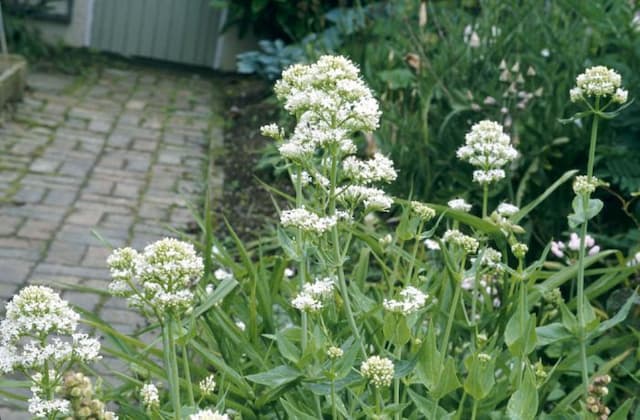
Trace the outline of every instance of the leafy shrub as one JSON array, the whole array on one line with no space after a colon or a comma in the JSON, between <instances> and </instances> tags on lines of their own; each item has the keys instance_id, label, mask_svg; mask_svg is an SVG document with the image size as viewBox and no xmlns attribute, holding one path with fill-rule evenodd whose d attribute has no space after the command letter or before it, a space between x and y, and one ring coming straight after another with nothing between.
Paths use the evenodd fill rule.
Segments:
<instances>
[{"instance_id":1,"label":"leafy shrub","mask_svg":"<svg viewBox=\"0 0 640 420\"><path fill-rule=\"evenodd\" d=\"M604 64L620 69L631 92L638 90L640 79L632 69L640 67L639 30L634 15L638 7L623 1L583 2L579 1L545 2L530 0L515 3L490 0L475 1L424 2L406 1L390 2L392 14L383 21L373 22L368 31L360 32L343 49L359 63L366 79L380 95L384 116L376 139L381 148L389 152L400 169L400 177L395 191L411 191L418 198L442 202L471 190L468 169L456 161L455 152L468 126L475 121L491 118L505 125L523 157L508 169L510 180L493 191L492 203L505 194L511 202L520 205L538 195L553 180L569 169L581 166L586 150L582 139L587 137L584 121L562 126L557 119L574 111L566 95L580 69L593 64ZM630 194L639 188L637 162L640 145L637 141L639 126L637 117L640 106L636 103L608 127L599 146L596 173L611 184L610 190L603 190L599 196L610 205L596 222L598 232L627 247L637 246L636 224L626 216L616 195L626 203L628 212L638 218L640 211L637 201L629 203ZM527 227L533 245L542 248L551 236L559 237L567 225L556 215L568 212L568 203L560 195L549 199L533 214ZM476 193L466 198L478 198Z\"/></svg>"},{"instance_id":2,"label":"leafy shrub","mask_svg":"<svg viewBox=\"0 0 640 420\"><path fill-rule=\"evenodd\" d=\"M600 121L616 117L628 103L618 74L606 68L589 68L570 95L583 110L573 116L592 124L586 175L575 176L569 223L579 230L578 245L548 244L542 252L532 252L521 240L526 232L520 222L578 172L566 172L526 206L488 203L515 157L513 140L499 123L485 120L472 126L457 154L476 169L473 179L482 199L470 204L481 208L482 218L469 213L469 204L459 199L445 205L391 197L382 187L399 177L391 160L379 152L368 159L358 159L355 133L375 131L380 121L379 104L351 61L339 56L322 56L315 64L291 66L276 85L276 94L297 123L289 133L274 123L262 127L262 133L274 139L295 189L289 208L280 210L280 223L273 233L250 249L229 229L234 245L225 249L213 236L209 210L199 222L204 234L199 246L167 238L138 251L130 248L116 249L107 261L113 278L107 293L121 297L148 318L149 325L133 336L123 335L90 313L83 312L85 324L100 331L105 341L102 352L122 360L131 371L116 373L121 384L106 391L101 398L115 401L123 418L198 419L449 418L575 419L638 416L638 340L626 318L640 309L638 293L628 288L605 306L597 300L619 284L629 283L640 271L640 255L625 257L620 251L596 249L587 228L604 204L592 195L602 185L593 175ZM49 334L71 335L77 315L46 287L25 306L24 292L14 299L0 329L0 368L4 371L27 366L37 371L31 377L39 414L53 420L96 400L101 415L113 417L89 391L80 402L70 393L80 385L91 391L88 378L62 372L77 363L96 359L95 341L81 334L90 350L62 358L52 350L62 342ZM576 263L545 265L550 249L555 255L564 246L577 252ZM395 208L399 217L387 225L377 215ZM72 381L64 390L55 386L61 376ZM159 337L150 343L140 338L151 331ZM28 340L32 325L36 325L35 343ZM575 281L576 292L561 287ZM21 382L6 381L3 385L24 386ZM53 399L61 391L64 399Z\"/></svg>"}]
</instances>

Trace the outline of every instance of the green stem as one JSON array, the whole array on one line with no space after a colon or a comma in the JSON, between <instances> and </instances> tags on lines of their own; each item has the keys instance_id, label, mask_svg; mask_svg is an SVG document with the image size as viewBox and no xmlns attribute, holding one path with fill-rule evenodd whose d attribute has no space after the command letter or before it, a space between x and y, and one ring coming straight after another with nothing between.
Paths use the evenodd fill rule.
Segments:
<instances>
[{"instance_id":1,"label":"green stem","mask_svg":"<svg viewBox=\"0 0 640 420\"><path fill-rule=\"evenodd\" d=\"M588 230L588 221L585 216L584 224L582 224L580 232L580 243L578 263L577 284L577 315L579 326L579 337L582 385L584 398L588 397L589 378L586 351L587 342L586 333L586 328L584 316L585 304L584 284L585 272L585 264L586 238ZM590 141L588 162L587 169L587 180L591 181L593 174L599 117L594 112ZM583 212L586 216L589 204L590 192L582 195ZM599 112L599 102L600 98L596 96L595 106L595 110Z\"/></svg>"},{"instance_id":2,"label":"green stem","mask_svg":"<svg viewBox=\"0 0 640 420\"><path fill-rule=\"evenodd\" d=\"M190 371L189 359L186 345L182 345L181 348L182 353L183 369L184 377L186 382L187 388L187 396L191 406L195 406L195 400L193 390L193 386Z\"/></svg>"},{"instance_id":3,"label":"green stem","mask_svg":"<svg viewBox=\"0 0 640 420\"><path fill-rule=\"evenodd\" d=\"M461 287L460 282L457 276L452 276L454 281L454 294L449 311L447 323L444 334L443 339L442 345L440 349L441 355L440 366L444 366L445 359L446 357L448 344L455 314L460 296L461 291Z\"/></svg>"},{"instance_id":4,"label":"green stem","mask_svg":"<svg viewBox=\"0 0 640 420\"><path fill-rule=\"evenodd\" d=\"M524 280L521 275L522 269L522 260L520 257L519 261L519 265L518 269L520 285L520 290L519 296L520 300L519 305L520 317L520 331L523 332L526 330L525 320L527 307L526 300L526 289ZM526 350L523 345L522 352L519 359L519 363L517 371L518 373L518 388L520 388L522 381L522 374L525 357Z\"/></svg>"},{"instance_id":5,"label":"green stem","mask_svg":"<svg viewBox=\"0 0 640 420\"><path fill-rule=\"evenodd\" d=\"M163 335L163 348L165 368L168 375L169 389L171 401L174 413L173 419L180 420L180 413L181 407L180 398L179 379L175 348L175 344L173 336L173 325L174 321L171 315L167 315L162 329Z\"/></svg>"},{"instance_id":6,"label":"green stem","mask_svg":"<svg viewBox=\"0 0 640 420\"><path fill-rule=\"evenodd\" d=\"M400 380L401 379L398 378L394 379L394 404L397 406L395 407L399 406L400 402ZM395 352L395 356L397 360L401 360L402 351L402 347L398 346L396 346ZM401 414L398 410L394 416L395 420L400 420L401 418Z\"/></svg>"},{"instance_id":7,"label":"green stem","mask_svg":"<svg viewBox=\"0 0 640 420\"><path fill-rule=\"evenodd\" d=\"M475 420L477 415L478 402L480 402L476 399L474 399L474 401L472 411L472 415L471 420Z\"/></svg>"},{"instance_id":8,"label":"green stem","mask_svg":"<svg viewBox=\"0 0 640 420\"><path fill-rule=\"evenodd\" d=\"M332 417L333 420L337 420L337 410L336 402L335 381L333 368L333 364L334 362L332 360L331 381L331 397Z\"/></svg>"},{"instance_id":9,"label":"green stem","mask_svg":"<svg viewBox=\"0 0 640 420\"><path fill-rule=\"evenodd\" d=\"M482 217L483 219L487 217L488 201L488 184L485 183L483 186L483 198Z\"/></svg>"}]
</instances>

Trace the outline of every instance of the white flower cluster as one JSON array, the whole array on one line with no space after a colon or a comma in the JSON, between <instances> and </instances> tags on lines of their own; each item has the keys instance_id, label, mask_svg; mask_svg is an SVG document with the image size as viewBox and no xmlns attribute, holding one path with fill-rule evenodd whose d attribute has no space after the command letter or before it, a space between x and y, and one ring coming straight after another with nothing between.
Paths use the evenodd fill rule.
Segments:
<instances>
[{"instance_id":1,"label":"white flower cluster","mask_svg":"<svg viewBox=\"0 0 640 420\"><path fill-rule=\"evenodd\" d=\"M465 212L469 212L471 210L472 206L472 205L468 203L462 198L456 198L458 199L454 199L450 200L447 204L451 209Z\"/></svg>"},{"instance_id":2,"label":"white flower cluster","mask_svg":"<svg viewBox=\"0 0 640 420\"><path fill-rule=\"evenodd\" d=\"M189 416L189 420L230 420L229 415L220 413L217 411L213 411L210 409L206 409L204 410L200 410L196 413Z\"/></svg>"},{"instance_id":3,"label":"white flower cluster","mask_svg":"<svg viewBox=\"0 0 640 420\"><path fill-rule=\"evenodd\" d=\"M558 258L566 258L566 262L570 263L576 259L580 248L580 237L574 232L570 233L569 242L555 241L551 241L551 253ZM585 238L585 249L587 250L587 254L591 256L595 255L600 252L600 246L596 244L594 238L587 234Z\"/></svg>"},{"instance_id":4,"label":"white flower cluster","mask_svg":"<svg viewBox=\"0 0 640 420\"><path fill-rule=\"evenodd\" d=\"M584 98L610 96L614 102L621 104L627 102L628 92L621 88L621 76L615 71L604 66L595 66L585 70L585 72L577 76L576 82L576 86L570 90L570 98L572 102L576 102Z\"/></svg>"},{"instance_id":5,"label":"white flower cluster","mask_svg":"<svg viewBox=\"0 0 640 420\"><path fill-rule=\"evenodd\" d=\"M277 97L285 102L284 108L293 115L303 115L309 111L316 116L316 120L334 121L342 121L344 128L353 131L372 131L376 129L379 123L380 112L378 104L372 93L366 85L359 77L359 71L355 65L345 57L339 56L322 56L317 62L309 65L296 64L283 71L281 80L277 82L274 89Z\"/></svg>"},{"instance_id":6,"label":"white flower cluster","mask_svg":"<svg viewBox=\"0 0 640 420\"><path fill-rule=\"evenodd\" d=\"M16 369L32 369L39 372L46 367L56 368L73 361L89 362L99 358L100 344L97 339L75 332L79 317L57 293L45 286L27 286L7 304L6 318L0 324L0 373L9 373ZM72 340L64 340L65 336L69 336Z\"/></svg>"},{"instance_id":7,"label":"white flower cluster","mask_svg":"<svg viewBox=\"0 0 640 420\"><path fill-rule=\"evenodd\" d=\"M303 286L303 290L293 299L291 303L293 307L301 311L308 312L315 312L320 310L323 308L325 300L332 296L335 286L335 278L331 277L326 277L321 279L317 279L314 283L308 283Z\"/></svg>"},{"instance_id":8,"label":"white flower cluster","mask_svg":"<svg viewBox=\"0 0 640 420\"><path fill-rule=\"evenodd\" d=\"M593 176L590 178L587 176L580 175L582 176L576 176L573 183L573 189L574 193L578 195L585 194L590 194L594 192L598 187L605 184L597 178Z\"/></svg>"},{"instance_id":9,"label":"white flower cluster","mask_svg":"<svg viewBox=\"0 0 640 420\"><path fill-rule=\"evenodd\" d=\"M425 305L428 295L416 288L411 286L408 286L399 293L400 299L384 299L383 306L388 311L405 315L409 315L418 311Z\"/></svg>"},{"instance_id":10,"label":"white flower cluster","mask_svg":"<svg viewBox=\"0 0 640 420\"><path fill-rule=\"evenodd\" d=\"M491 271L496 272L500 272L504 269L501 264L502 258L502 253L490 247L487 247L482 254L480 261L480 265L487 268ZM472 262L476 261L472 258Z\"/></svg>"},{"instance_id":11,"label":"white flower cluster","mask_svg":"<svg viewBox=\"0 0 640 420\"><path fill-rule=\"evenodd\" d=\"M284 211L280 214L280 220L283 226L296 228L306 232L320 234L324 233L335 226L338 221L337 215L322 217L314 213L309 211L303 207Z\"/></svg>"},{"instance_id":12,"label":"white flower cluster","mask_svg":"<svg viewBox=\"0 0 640 420\"><path fill-rule=\"evenodd\" d=\"M474 253L478 250L479 242L475 238L465 235L456 229L448 229L444 234L442 238L444 242L449 242L461 247L466 253Z\"/></svg>"},{"instance_id":13,"label":"white flower cluster","mask_svg":"<svg viewBox=\"0 0 640 420\"><path fill-rule=\"evenodd\" d=\"M495 278L489 275L483 275L478 280L478 287L472 297L482 303L485 301L485 295L491 299L492 305L496 308L501 305L501 301L499 297L499 292L495 284ZM461 288L465 290L473 292L476 278L473 276L463 278L461 284Z\"/></svg>"},{"instance_id":14,"label":"white flower cluster","mask_svg":"<svg viewBox=\"0 0 640 420\"><path fill-rule=\"evenodd\" d=\"M129 305L143 308L146 304L161 313L170 310L181 312L191 309L194 299L193 291L189 290L192 285L199 281L203 274L204 266L201 258L197 256L193 245L171 238L166 238L146 246L142 254L131 248L117 249L108 257L107 261L113 280L109 287L110 291L116 295L129 297Z\"/></svg>"},{"instance_id":15,"label":"white flower cluster","mask_svg":"<svg viewBox=\"0 0 640 420\"><path fill-rule=\"evenodd\" d=\"M503 202L497 207L496 211L500 216L507 217L513 216L515 214L520 210L517 206L514 205L509 203Z\"/></svg>"},{"instance_id":16,"label":"white flower cluster","mask_svg":"<svg viewBox=\"0 0 640 420\"><path fill-rule=\"evenodd\" d=\"M140 395L142 402L143 406L147 409L157 408L160 402L158 390L156 386L152 383L148 383L143 385L140 391Z\"/></svg>"},{"instance_id":17,"label":"white flower cluster","mask_svg":"<svg viewBox=\"0 0 640 420\"><path fill-rule=\"evenodd\" d=\"M365 161L359 159L353 156L346 157L343 162L343 169L346 176L355 181L364 184L368 184L376 182L384 182L389 183L397 179L397 173L394 167L393 161L386 157L380 153L375 153L373 158Z\"/></svg>"},{"instance_id":18,"label":"white flower cluster","mask_svg":"<svg viewBox=\"0 0 640 420\"><path fill-rule=\"evenodd\" d=\"M99 359L100 344L98 340L85 334L76 333L79 315L69 307L68 303L50 288L43 286L27 286L6 305L6 318L0 324L0 374L9 373L17 369L24 371L28 370L32 371L32 396L29 400L29 412L36 417L46 417L53 413L64 414L68 413L70 405L69 401L55 398L53 386L62 378L66 369L76 362L88 362ZM42 372L47 372L45 381Z\"/></svg>"},{"instance_id":19,"label":"white flower cluster","mask_svg":"<svg viewBox=\"0 0 640 420\"><path fill-rule=\"evenodd\" d=\"M389 359L375 355L368 358L361 366L361 372L364 377L370 380L373 385L377 387L390 386L393 379L394 371L394 363Z\"/></svg>"},{"instance_id":20,"label":"white flower cluster","mask_svg":"<svg viewBox=\"0 0 640 420\"><path fill-rule=\"evenodd\" d=\"M627 263L627 266L630 267L636 266L640 265L640 252L636 252L632 258L631 257Z\"/></svg>"},{"instance_id":21,"label":"white flower cluster","mask_svg":"<svg viewBox=\"0 0 640 420\"><path fill-rule=\"evenodd\" d=\"M215 378L213 374L212 374L202 379L199 383L199 387L202 394L207 395L213 394L214 391L216 386Z\"/></svg>"},{"instance_id":22,"label":"white flower cluster","mask_svg":"<svg viewBox=\"0 0 640 420\"><path fill-rule=\"evenodd\" d=\"M457 151L458 158L468 162L479 169L474 171L473 176L473 181L482 184L489 184L500 180L505 177L505 172L500 168L517 158L518 152L511 146L509 136L504 133L502 125L492 121L484 120L472 126L471 131L465 135L465 145L460 147Z\"/></svg>"},{"instance_id":23,"label":"white flower cluster","mask_svg":"<svg viewBox=\"0 0 640 420\"><path fill-rule=\"evenodd\" d=\"M341 348L334 346L332 346L327 349L327 356L331 359L337 359L343 356L344 352Z\"/></svg>"},{"instance_id":24,"label":"white flower cluster","mask_svg":"<svg viewBox=\"0 0 640 420\"><path fill-rule=\"evenodd\" d=\"M366 210L379 211L387 211L393 203L393 199L387 195L383 190L377 188L358 185L351 185L346 187L339 197L341 200L354 203L363 202Z\"/></svg>"},{"instance_id":25,"label":"white flower cluster","mask_svg":"<svg viewBox=\"0 0 640 420\"><path fill-rule=\"evenodd\" d=\"M432 219L437 215L434 209L423 203L416 201L411 201L411 207L414 212L424 221L428 221Z\"/></svg>"}]
</instances>

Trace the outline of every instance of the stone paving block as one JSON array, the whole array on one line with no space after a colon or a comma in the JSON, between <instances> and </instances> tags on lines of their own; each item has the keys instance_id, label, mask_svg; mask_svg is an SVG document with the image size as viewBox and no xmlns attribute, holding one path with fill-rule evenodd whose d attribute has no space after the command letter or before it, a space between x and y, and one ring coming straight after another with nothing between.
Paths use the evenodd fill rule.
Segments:
<instances>
[{"instance_id":1,"label":"stone paving block","mask_svg":"<svg viewBox=\"0 0 640 420\"><path fill-rule=\"evenodd\" d=\"M66 224L57 232L56 239L75 244L82 245L101 245L102 241L95 236L92 232L92 227L88 226L72 225ZM122 246L128 239L129 233L126 228L108 228L94 229L103 239L108 241L113 246Z\"/></svg>"},{"instance_id":2,"label":"stone paving block","mask_svg":"<svg viewBox=\"0 0 640 420\"><path fill-rule=\"evenodd\" d=\"M77 195L77 190L51 189L50 189L47 194L43 202L43 204L65 207L69 207L75 200Z\"/></svg>"},{"instance_id":3,"label":"stone paving block","mask_svg":"<svg viewBox=\"0 0 640 420\"><path fill-rule=\"evenodd\" d=\"M113 324L130 325L134 327L141 327L145 325L146 321L142 316L130 309L122 309L110 308L107 310L103 310L100 315L102 320Z\"/></svg>"},{"instance_id":4,"label":"stone paving block","mask_svg":"<svg viewBox=\"0 0 640 420\"><path fill-rule=\"evenodd\" d=\"M30 239L40 239L47 240L51 237L53 233L58 227L58 223L54 221L34 219L28 219L21 227L17 234L18 237Z\"/></svg>"},{"instance_id":5,"label":"stone paving block","mask_svg":"<svg viewBox=\"0 0 640 420\"><path fill-rule=\"evenodd\" d=\"M82 260L81 266L96 267L107 267L106 261L112 250L104 246L96 246L92 245L88 247L88 248Z\"/></svg>"},{"instance_id":6,"label":"stone paving block","mask_svg":"<svg viewBox=\"0 0 640 420\"><path fill-rule=\"evenodd\" d=\"M71 160L66 162L65 162L59 170L59 173L66 176L77 177L80 179L84 178L89 172L92 168L93 164L93 161L85 161Z\"/></svg>"},{"instance_id":7,"label":"stone paving block","mask_svg":"<svg viewBox=\"0 0 640 420\"><path fill-rule=\"evenodd\" d=\"M0 283L5 284L21 285L25 283L30 272L34 265L33 262L21 260L0 258Z\"/></svg>"},{"instance_id":8,"label":"stone paving block","mask_svg":"<svg viewBox=\"0 0 640 420\"><path fill-rule=\"evenodd\" d=\"M40 202L46 193L46 188L42 187L28 186L22 186L13 197L13 202L26 203L31 203L31 204Z\"/></svg>"},{"instance_id":9,"label":"stone paving block","mask_svg":"<svg viewBox=\"0 0 640 420\"><path fill-rule=\"evenodd\" d=\"M134 217L133 213L129 214L106 213L103 218L99 225L99 228L122 227L128 229L133 225L134 221Z\"/></svg>"},{"instance_id":10,"label":"stone paving block","mask_svg":"<svg viewBox=\"0 0 640 420\"><path fill-rule=\"evenodd\" d=\"M93 279L110 280L110 275L107 268L80 267L78 266L68 266L59 264L45 263L41 263L34 268L34 277L41 275L62 277L67 276L77 278L80 280Z\"/></svg>"},{"instance_id":11,"label":"stone paving block","mask_svg":"<svg viewBox=\"0 0 640 420\"><path fill-rule=\"evenodd\" d=\"M72 304L81 308L87 311L95 312L101 299L101 296L96 294L90 293L86 293L70 290L71 291L66 291L62 294L62 298L66 300Z\"/></svg>"},{"instance_id":12,"label":"stone paving block","mask_svg":"<svg viewBox=\"0 0 640 420\"><path fill-rule=\"evenodd\" d=\"M22 223L24 218L20 217L4 215L0 215L0 236L9 236L14 234Z\"/></svg>"},{"instance_id":13,"label":"stone paving block","mask_svg":"<svg viewBox=\"0 0 640 420\"><path fill-rule=\"evenodd\" d=\"M113 195L117 197L121 197L135 199L139 196L141 191L142 187L141 185L122 183L117 183L114 190Z\"/></svg>"},{"instance_id":14,"label":"stone paving block","mask_svg":"<svg viewBox=\"0 0 640 420\"><path fill-rule=\"evenodd\" d=\"M35 240L13 237L8 238L0 238L0 258L3 258L19 260L34 261L38 260L41 256L41 254L46 245L46 241L42 240Z\"/></svg>"},{"instance_id":15,"label":"stone paving block","mask_svg":"<svg viewBox=\"0 0 640 420\"><path fill-rule=\"evenodd\" d=\"M3 213L12 216L21 216L53 221L61 221L64 217L65 208L64 208L47 205L37 204L26 204L28 205L16 206L3 209Z\"/></svg>"},{"instance_id":16,"label":"stone paving block","mask_svg":"<svg viewBox=\"0 0 640 420\"><path fill-rule=\"evenodd\" d=\"M26 408L26 402L24 409L13 409L5 407L0 407L0 419L3 420L5 419L10 420L31 420L32 416L28 412ZM0 405L5 406L9 403L9 401L6 402L0 399ZM16 404L14 400L10 402Z\"/></svg>"},{"instance_id":17,"label":"stone paving block","mask_svg":"<svg viewBox=\"0 0 640 420\"><path fill-rule=\"evenodd\" d=\"M4 314L4 309L5 303L12 299L12 298L18 291L21 287L17 285L13 284L4 283L0 283L0 308L0 312Z\"/></svg>"},{"instance_id":18,"label":"stone paving block","mask_svg":"<svg viewBox=\"0 0 640 420\"><path fill-rule=\"evenodd\" d=\"M53 160L45 158L41 158L33 161L30 167L30 171L35 172L52 173L56 171L61 164L61 160Z\"/></svg>"},{"instance_id":19,"label":"stone paving block","mask_svg":"<svg viewBox=\"0 0 640 420\"><path fill-rule=\"evenodd\" d=\"M75 265L80 263L87 248L86 242L81 243L69 241L67 237L58 235L58 236L51 244L47 252L46 262L51 263Z\"/></svg>"},{"instance_id":20,"label":"stone paving block","mask_svg":"<svg viewBox=\"0 0 640 420\"><path fill-rule=\"evenodd\" d=\"M126 134L116 132L110 135L107 139L107 145L114 148L120 148L124 149L128 148L132 141L132 137Z\"/></svg>"},{"instance_id":21,"label":"stone paving block","mask_svg":"<svg viewBox=\"0 0 640 420\"><path fill-rule=\"evenodd\" d=\"M115 185L114 181L97 178L94 176L89 180L87 184L84 188L83 191L88 193L92 193L102 195L110 195Z\"/></svg>"},{"instance_id":22,"label":"stone paving block","mask_svg":"<svg viewBox=\"0 0 640 420\"><path fill-rule=\"evenodd\" d=\"M72 212L66 219L66 223L68 223L90 227L96 226L100 221L104 213L97 208L93 209L79 208L75 208Z\"/></svg>"},{"instance_id":23,"label":"stone paving block","mask_svg":"<svg viewBox=\"0 0 640 420\"><path fill-rule=\"evenodd\" d=\"M151 155L145 155L141 154L139 155L135 155L127 158L126 161L125 170L129 171L146 173L149 169L151 165Z\"/></svg>"}]
</instances>

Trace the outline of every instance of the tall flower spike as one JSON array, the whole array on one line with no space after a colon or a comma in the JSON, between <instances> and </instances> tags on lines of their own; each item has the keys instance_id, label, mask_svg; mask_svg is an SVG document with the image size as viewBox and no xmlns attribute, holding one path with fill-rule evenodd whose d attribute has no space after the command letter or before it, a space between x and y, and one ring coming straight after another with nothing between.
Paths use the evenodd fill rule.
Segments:
<instances>
[{"instance_id":1,"label":"tall flower spike","mask_svg":"<svg viewBox=\"0 0 640 420\"><path fill-rule=\"evenodd\" d=\"M493 121L485 120L472 126L471 131L465 135L465 145L460 147L457 151L457 157L462 160L468 162L472 165L478 168L473 174L473 181L482 184L489 184L500 180L505 177L505 173L502 167L517 158L518 152L511 145L510 138L504 131L502 125Z\"/></svg>"}]
</instances>

